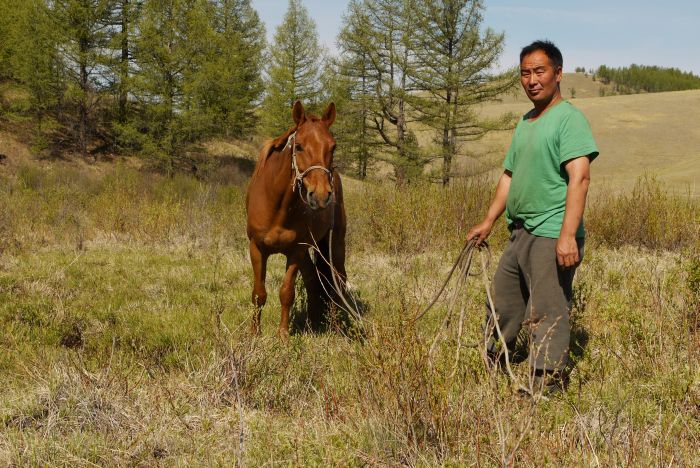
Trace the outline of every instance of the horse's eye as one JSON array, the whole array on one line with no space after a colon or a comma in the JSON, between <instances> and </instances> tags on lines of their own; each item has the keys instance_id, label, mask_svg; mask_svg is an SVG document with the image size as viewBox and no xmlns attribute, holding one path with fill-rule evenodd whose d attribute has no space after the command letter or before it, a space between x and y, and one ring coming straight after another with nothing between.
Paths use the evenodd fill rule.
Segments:
<instances>
[{"instance_id":1,"label":"horse's eye","mask_svg":"<svg viewBox=\"0 0 700 468\"><path fill-rule=\"evenodd\" d=\"M300 144L296 144L295 149L297 151L303 151L303 149L301 145Z\"/></svg>"}]
</instances>

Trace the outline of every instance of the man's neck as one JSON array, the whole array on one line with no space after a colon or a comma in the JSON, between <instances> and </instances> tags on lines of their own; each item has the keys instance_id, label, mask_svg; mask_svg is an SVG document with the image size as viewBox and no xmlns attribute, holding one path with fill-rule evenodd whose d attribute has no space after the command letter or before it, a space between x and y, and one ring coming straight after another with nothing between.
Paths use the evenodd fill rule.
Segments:
<instances>
[{"instance_id":1,"label":"man's neck","mask_svg":"<svg viewBox=\"0 0 700 468\"><path fill-rule=\"evenodd\" d=\"M559 103L562 99L561 95L559 91L556 92L548 102L544 103L533 103L535 108L535 112L533 114L532 119L537 119L545 112L552 107Z\"/></svg>"}]
</instances>

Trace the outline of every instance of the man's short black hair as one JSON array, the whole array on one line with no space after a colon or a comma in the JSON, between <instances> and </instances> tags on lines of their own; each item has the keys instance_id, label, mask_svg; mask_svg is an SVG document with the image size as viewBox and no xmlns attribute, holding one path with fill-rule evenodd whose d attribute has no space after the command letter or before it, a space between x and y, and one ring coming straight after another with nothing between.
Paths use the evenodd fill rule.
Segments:
<instances>
[{"instance_id":1,"label":"man's short black hair","mask_svg":"<svg viewBox=\"0 0 700 468\"><path fill-rule=\"evenodd\" d=\"M520 55L520 63L522 63L523 58L535 51L540 50L546 54L554 68L560 67L563 68L563 58L561 52L551 41L545 40L537 40L522 49Z\"/></svg>"}]
</instances>

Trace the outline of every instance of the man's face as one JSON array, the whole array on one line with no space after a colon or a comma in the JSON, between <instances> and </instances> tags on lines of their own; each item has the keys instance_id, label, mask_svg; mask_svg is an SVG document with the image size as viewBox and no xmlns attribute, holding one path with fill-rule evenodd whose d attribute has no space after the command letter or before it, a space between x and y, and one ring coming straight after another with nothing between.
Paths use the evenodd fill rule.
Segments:
<instances>
[{"instance_id":1,"label":"man's face","mask_svg":"<svg viewBox=\"0 0 700 468\"><path fill-rule=\"evenodd\" d=\"M531 53L523 57L520 65L521 79L521 83L529 99L535 104L541 103L548 104L558 91L558 85L562 77L562 71L561 67L554 68L550 60L543 50L536 50Z\"/></svg>"}]
</instances>

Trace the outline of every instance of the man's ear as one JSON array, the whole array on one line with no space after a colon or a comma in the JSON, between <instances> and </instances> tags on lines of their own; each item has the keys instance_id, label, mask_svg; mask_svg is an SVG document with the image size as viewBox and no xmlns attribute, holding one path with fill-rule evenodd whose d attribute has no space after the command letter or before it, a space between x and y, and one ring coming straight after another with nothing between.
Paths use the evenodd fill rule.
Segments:
<instances>
[{"instance_id":1,"label":"man's ear","mask_svg":"<svg viewBox=\"0 0 700 468\"><path fill-rule=\"evenodd\" d=\"M331 102L326 109L323 114L322 120L323 120L327 127L330 127L334 122L336 118L336 108L335 103Z\"/></svg>"},{"instance_id":2,"label":"man's ear","mask_svg":"<svg viewBox=\"0 0 700 468\"><path fill-rule=\"evenodd\" d=\"M301 102L298 99L294 104L292 110L292 116L294 121L297 126L301 125L305 120L305 110Z\"/></svg>"}]
</instances>

